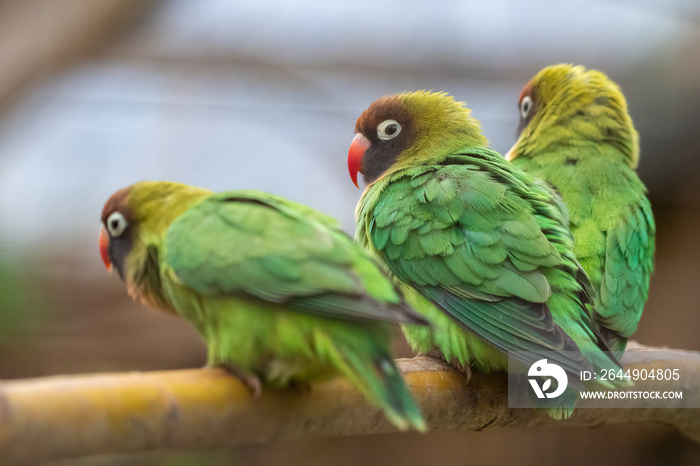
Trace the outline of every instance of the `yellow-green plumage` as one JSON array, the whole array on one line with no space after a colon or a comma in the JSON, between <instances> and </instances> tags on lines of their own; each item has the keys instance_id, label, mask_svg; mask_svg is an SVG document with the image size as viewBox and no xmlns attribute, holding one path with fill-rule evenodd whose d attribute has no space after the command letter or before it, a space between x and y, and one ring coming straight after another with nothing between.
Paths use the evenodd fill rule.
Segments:
<instances>
[{"instance_id":1,"label":"yellow-green plumage","mask_svg":"<svg viewBox=\"0 0 700 466\"><path fill-rule=\"evenodd\" d=\"M389 349L393 323L424 324L424 320L410 310L399 292L373 260L339 229L335 220L304 206L273 195L252 191L234 191L217 194L175 183L143 181L114 194L105 207L102 220L108 230L113 212L122 214L129 226L118 236L110 235L110 258L126 282L132 296L189 319L207 342L209 364L227 364L245 377L257 378L269 387L283 387L295 383L306 383L338 375L345 376L374 403L381 406L390 420L399 428L425 429L424 421L390 355Z\"/></svg>"},{"instance_id":2,"label":"yellow-green plumage","mask_svg":"<svg viewBox=\"0 0 700 466\"><path fill-rule=\"evenodd\" d=\"M440 355L458 367L472 365L483 371L507 370L506 351L529 366L546 354L575 378L583 368L619 369L618 362L608 354L584 306L590 301L590 282L573 256L573 241L563 203L543 184L513 166L489 148L469 110L446 94L420 92L384 97L370 106L358 120L349 163L353 166L358 138L367 147L362 157L361 170L368 185L357 207L357 241L381 258L402 285L407 301L434 324L428 328L404 328L407 339L415 351ZM561 405L547 412L556 419L570 416L575 398L563 399ZM384 130L393 124L401 126L388 136Z\"/></svg>"},{"instance_id":3,"label":"yellow-green plumage","mask_svg":"<svg viewBox=\"0 0 700 466\"><path fill-rule=\"evenodd\" d=\"M526 87L521 98L521 135L508 156L516 166L545 181L560 193L569 210L571 227L575 240L574 250L577 258L590 277L597 294L592 311L594 319L607 342L617 354L624 352L627 340L636 330L646 300L653 266L655 227L651 206L646 196L646 189L635 171L639 157L638 135L629 116L625 99L617 85L600 72L570 65L554 65L541 70ZM523 112L523 99L530 99L527 112Z\"/></svg>"}]
</instances>

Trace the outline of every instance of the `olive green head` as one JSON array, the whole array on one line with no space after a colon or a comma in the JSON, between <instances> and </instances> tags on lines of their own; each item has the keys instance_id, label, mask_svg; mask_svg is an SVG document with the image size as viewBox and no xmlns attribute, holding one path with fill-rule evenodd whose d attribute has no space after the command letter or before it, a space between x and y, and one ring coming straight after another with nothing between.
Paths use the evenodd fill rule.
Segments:
<instances>
[{"instance_id":1,"label":"olive green head","mask_svg":"<svg viewBox=\"0 0 700 466\"><path fill-rule=\"evenodd\" d=\"M417 91L398 94L383 97L371 104L362 114L357 121L355 129L356 135L349 152L348 163L351 177L356 184L357 172L362 173L366 182L370 184L387 172L415 166L426 165L439 162L449 155L469 147L486 147L488 142L482 133L479 122L472 117L469 109L445 92Z\"/></svg>"},{"instance_id":2,"label":"olive green head","mask_svg":"<svg viewBox=\"0 0 700 466\"><path fill-rule=\"evenodd\" d=\"M165 231L172 222L176 218L191 206L194 202L210 195L211 191L171 182L157 182L148 181L136 183L120 190L111 196L104 206L101 217L102 227L100 234L100 250L105 266L110 269L115 266L121 278L129 282L133 274L142 269L142 265L148 258L148 247L158 248Z\"/></svg>"},{"instance_id":3,"label":"olive green head","mask_svg":"<svg viewBox=\"0 0 700 466\"><path fill-rule=\"evenodd\" d=\"M572 145L583 142L613 145L623 161L632 167L637 166L639 155L638 136L628 112L626 100L619 87L602 72L568 64L559 64L544 68L525 86L520 96L518 106L520 117L518 129L519 139L507 155L508 160L517 157L532 157L553 146Z\"/></svg>"}]
</instances>

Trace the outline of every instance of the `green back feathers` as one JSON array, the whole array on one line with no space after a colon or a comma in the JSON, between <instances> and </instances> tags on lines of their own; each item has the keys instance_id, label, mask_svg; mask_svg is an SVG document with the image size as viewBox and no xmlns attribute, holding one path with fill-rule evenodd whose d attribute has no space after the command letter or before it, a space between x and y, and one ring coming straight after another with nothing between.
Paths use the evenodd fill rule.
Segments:
<instances>
[{"instance_id":1,"label":"green back feathers","mask_svg":"<svg viewBox=\"0 0 700 466\"><path fill-rule=\"evenodd\" d=\"M128 187L116 201L131 225L129 251L126 264L126 281L131 292L154 306L173 311L180 307L165 290L163 280L170 280L189 289L200 296L249 298L284 305L289 309L336 319L423 323L423 319L410 311L397 289L371 256L355 245L351 238L339 229L337 221L308 207L277 196L256 191L235 191L213 194L209 191L169 182L141 182Z\"/></svg>"},{"instance_id":2,"label":"green back feathers","mask_svg":"<svg viewBox=\"0 0 700 466\"><path fill-rule=\"evenodd\" d=\"M176 219L166 232L162 262L179 281L203 296L247 296L274 303L285 304L289 309L334 318L354 320L374 320L417 323L423 321L406 308L400 295L389 278L385 276L372 258L356 246L348 236L337 228L331 219L304 206L276 196L255 191L231 191L211 196Z\"/></svg>"},{"instance_id":3,"label":"green back feathers","mask_svg":"<svg viewBox=\"0 0 700 466\"><path fill-rule=\"evenodd\" d=\"M542 151L554 147L593 143L598 144L608 144L616 149L607 154L633 168L637 166L639 157L638 136L628 112L625 98L617 85L601 72L567 64L561 64L545 68L538 73L524 89L521 100L529 96L532 100L531 115L524 117L526 125L514 150L517 157L530 157Z\"/></svg>"}]
</instances>

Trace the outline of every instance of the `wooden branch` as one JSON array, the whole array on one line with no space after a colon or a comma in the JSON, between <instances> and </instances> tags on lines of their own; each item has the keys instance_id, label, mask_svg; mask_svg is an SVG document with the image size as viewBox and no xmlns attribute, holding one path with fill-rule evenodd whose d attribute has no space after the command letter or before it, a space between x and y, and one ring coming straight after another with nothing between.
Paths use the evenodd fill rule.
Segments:
<instances>
[{"instance_id":1,"label":"wooden branch","mask_svg":"<svg viewBox=\"0 0 700 466\"><path fill-rule=\"evenodd\" d=\"M368 405L360 394L343 379L336 379L304 389L280 391L265 391L260 399L254 399L238 380L218 368L173 371L48 377L0 383L0 455L3 465L24 465L97 454L204 448L229 445L263 443L281 439L352 435L388 432L394 430L377 407ZM700 409L578 409L570 420L558 423L531 409L511 409L507 407L507 377L503 374L473 374L470 380L441 361L425 357L398 361L431 429L457 429L476 430L498 426L531 427L546 425L583 426L640 421L651 421L671 425L700 442ZM700 353L687 351L674 363L683 373L684 401L694 406L700 405ZM625 354L624 365L650 369L661 363L657 353L633 351ZM659 383L637 382L638 390L659 390ZM659 349L630 345L633 350Z\"/></svg>"}]
</instances>

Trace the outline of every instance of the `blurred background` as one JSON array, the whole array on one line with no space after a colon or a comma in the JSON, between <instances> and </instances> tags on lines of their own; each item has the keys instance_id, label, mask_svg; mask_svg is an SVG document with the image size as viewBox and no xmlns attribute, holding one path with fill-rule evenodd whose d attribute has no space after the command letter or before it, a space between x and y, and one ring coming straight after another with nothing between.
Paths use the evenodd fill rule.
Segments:
<instances>
[{"instance_id":1,"label":"blurred background","mask_svg":"<svg viewBox=\"0 0 700 466\"><path fill-rule=\"evenodd\" d=\"M173 180L217 190L251 188L273 192L310 205L340 219L348 233L354 230L353 210L360 195L347 176L346 157L356 118L376 97L409 89L447 90L470 105L495 149L505 153L514 141L518 118L517 99L523 86L542 66L567 61L603 70L622 86L642 142L640 175L648 187L658 225L656 268L647 307L635 339L644 344L700 351L700 317L695 292L700 282L700 191L696 188L700 169L700 3L695 0L538 1L496 0L492 2L364 0L345 1L183 0L0 0L0 379L59 374L194 367L204 365L204 348L196 334L183 320L131 303L118 276L106 274L98 255L97 238L101 206L115 190L142 179ZM671 429L652 424L580 429L489 429L483 432L435 432L427 435L401 434L280 443L215 451L100 458L60 464L147 466L210 464L438 464L442 466L483 463L544 464L700 464L700 448ZM397 340L397 349L403 357L411 354Z\"/></svg>"}]
</instances>

